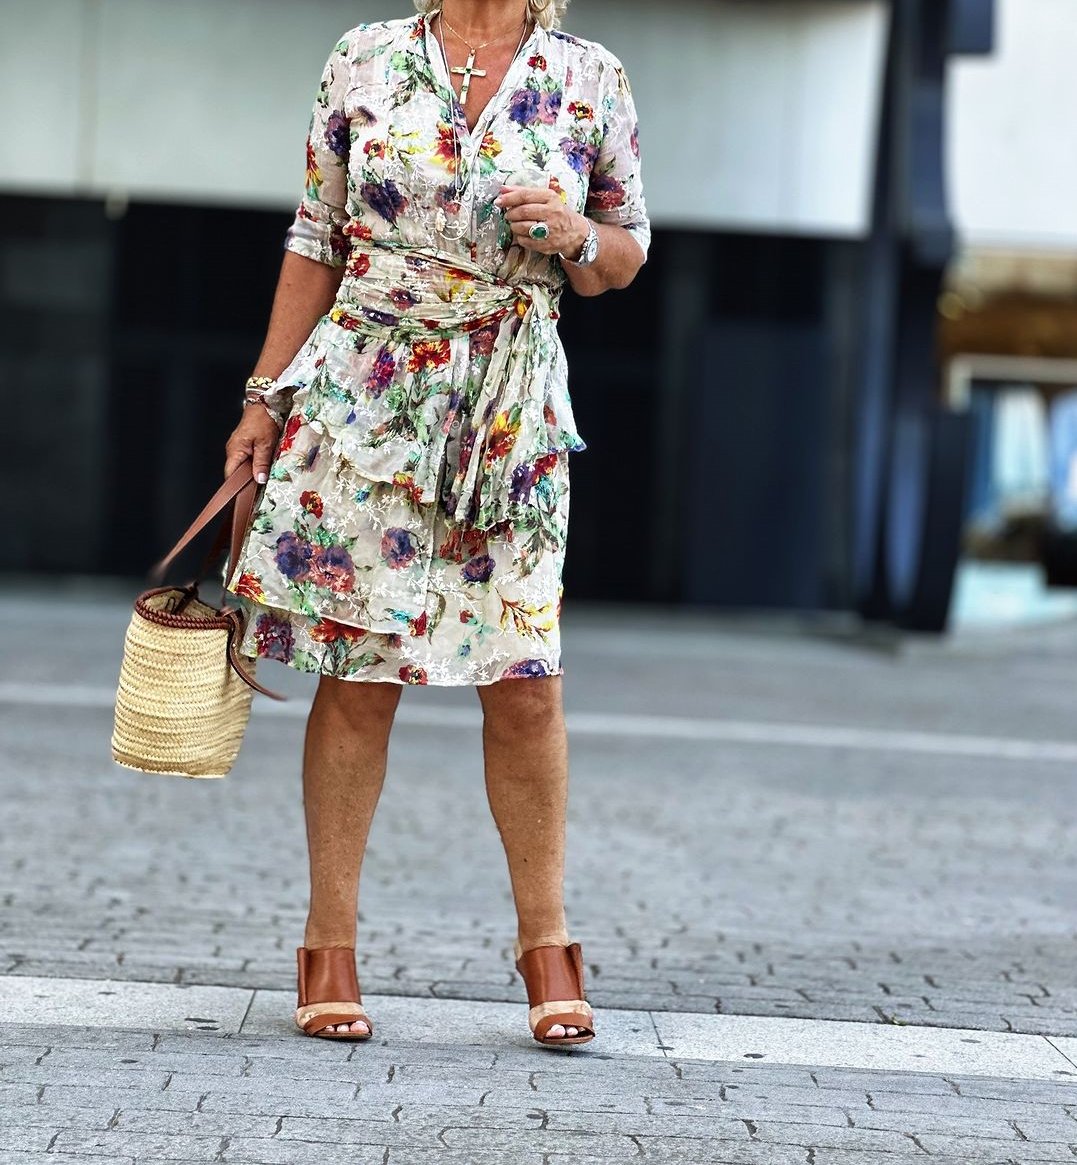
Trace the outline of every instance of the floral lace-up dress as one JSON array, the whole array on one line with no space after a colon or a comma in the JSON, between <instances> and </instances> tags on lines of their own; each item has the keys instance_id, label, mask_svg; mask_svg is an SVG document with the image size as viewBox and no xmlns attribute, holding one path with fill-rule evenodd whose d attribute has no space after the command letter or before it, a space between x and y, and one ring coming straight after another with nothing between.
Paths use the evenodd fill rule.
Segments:
<instances>
[{"instance_id":1,"label":"floral lace-up dress","mask_svg":"<svg viewBox=\"0 0 1077 1165\"><path fill-rule=\"evenodd\" d=\"M641 186L636 115L628 82L618 59L598 44L535 27L471 133L427 21L420 16L354 27L332 50L315 100L307 149L307 183L284 246L304 256L344 270L336 300L279 378L267 400L286 420L237 563L224 581L246 617L241 653L344 679L452 685L561 674L559 620L569 496L568 453L585 448L574 421L557 321L564 274L559 259L517 246L493 199L512 176L527 173L526 185L552 185L570 205L599 222L625 226L646 254L651 235ZM470 229L446 231L444 224L464 221ZM459 149L454 151L451 118L455 118Z\"/></svg>"}]
</instances>

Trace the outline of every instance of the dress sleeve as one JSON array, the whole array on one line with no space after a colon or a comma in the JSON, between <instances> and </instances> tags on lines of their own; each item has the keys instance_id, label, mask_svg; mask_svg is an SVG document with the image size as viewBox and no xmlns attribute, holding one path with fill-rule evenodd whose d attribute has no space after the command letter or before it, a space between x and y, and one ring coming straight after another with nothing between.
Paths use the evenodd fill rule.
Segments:
<instances>
[{"instance_id":1,"label":"dress sleeve","mask_svg":"<svg viewBox=\"0 0 1077 1165\"><path fill-rule=\"evenodd\" d=\"M619 61L612 57L605 67L601 88L601 111L603 136L590 177L585 213L597 222L621 226L629 231L647 257L651 232L642 186L637 113L627 75Z\"/></svg>"},{"instance_id":2,"label":"dress sleeve","mask_svg":"<svg viewBox=\"0 0 1077 1165\"><path fill-rule=\"evenodd\" d=\"M350 67L349 39L346 35L334 47L326 63L314 101L306 143L306 187L284 242L286 249L333 267L345 266L349 248L343 229L349 218L346 208L350 137L350 123L344 111L344 97L348 87Z\"/></svg>"}]
</instances>

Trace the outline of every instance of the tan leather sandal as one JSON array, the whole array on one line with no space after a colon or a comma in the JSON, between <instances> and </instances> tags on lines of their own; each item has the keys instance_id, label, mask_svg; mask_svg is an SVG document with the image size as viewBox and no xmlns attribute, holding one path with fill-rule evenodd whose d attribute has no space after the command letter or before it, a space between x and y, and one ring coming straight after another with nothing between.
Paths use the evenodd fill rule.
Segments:
<instances>
[{"instance_id":1,"label":"tan leather sandal","mask_svg":"<svg viewBox=\"0 0 1077 1165\"><path fill-rule=\"evenodd\" d=\"M298 1005L295 1015L295 1023L305 1034L321 1038L359 1041L372 1038L373 1024L361 1005L361 997L356 968L354 948L313 948L297 947L298 976ZM353 1022L358 1019L364 1021L369 1029L365 1032L349 1030L342 1032L324 1030L333 1025Z\"/></svg>"},{"instance_id":2,"label":"tan leather sandal","mask_svg":"<svg viewBox=\"0 0 1077 1165\"><path fill-rule=\"evenodd\" d=\"M575 1045L588 1042L595 1037L593 1013L584 996L582 953L578 942L567 945L542 945L523 951L519 942L514 941L514 950L517 969L526 984L529 1005L528 1022L534 1039L547 1046ZM546 1035L550 1028L558 1024L577 1027L578 1035L555 1037Z\"/></svg>"}]
</instances>

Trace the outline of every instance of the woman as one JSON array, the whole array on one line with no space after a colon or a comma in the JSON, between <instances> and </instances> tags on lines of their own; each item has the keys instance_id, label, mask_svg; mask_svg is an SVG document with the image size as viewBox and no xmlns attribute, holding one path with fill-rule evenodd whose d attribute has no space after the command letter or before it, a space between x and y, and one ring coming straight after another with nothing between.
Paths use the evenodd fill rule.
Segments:
<instances>
[{"instance_id":1,"label":"woman","mask_svg":"<svg viewBox=\"0 0 1077 1165\"><path fill-rule=\"evenodd\" d=\"M374 1029L361 1004L354 957L359 875L369 828L385 775L388 737L403 684L476 685L482 703L486 790L507 857L517 916L516 965L527 987L531 1034L545 1044L583 1044L594 1037L593 1014L585 998L580 947L568 940L563 895L567 763L558 625L569 494L568 453L585 448L575 428L557 325L559 295L566 282L582 296L628 285L646 259L650 230L641 185L635 109L624 71L608 50L558 31L565 0L417 0L418 15L350 29L330 53L314 105L307 148L307 187L291 227L267 335L239 424L227 442L226 477L248 458L262 490L243 548L226 582L247 615L242 651L320 675L305 738L303 782L312 896L299 965L298 1026L309 1035L366 1040Z\"/></svg>"}]
</instances>

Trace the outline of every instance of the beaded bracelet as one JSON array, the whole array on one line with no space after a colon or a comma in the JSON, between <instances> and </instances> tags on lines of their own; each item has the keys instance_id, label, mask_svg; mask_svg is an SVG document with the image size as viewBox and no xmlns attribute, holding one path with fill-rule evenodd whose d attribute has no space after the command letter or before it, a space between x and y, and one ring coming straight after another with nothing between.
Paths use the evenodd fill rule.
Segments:
<instances>
[{"instance_id":1,"label":"beaded bracelet","mask_svg":"<svg viewBox=\"0 0 1077 1165\"><path fill-rule=\"evenodd\" d=\"M249 404L261 404L267 413L278 427L283 427L284 421L282 414L272 408L265 399L266 394L277 387L277 382L273 377L251 376L246 382L243 403L244 407Z\"/></svg>"}]
</instances>

